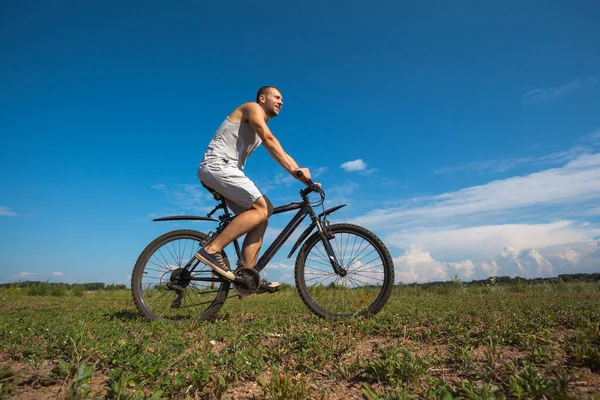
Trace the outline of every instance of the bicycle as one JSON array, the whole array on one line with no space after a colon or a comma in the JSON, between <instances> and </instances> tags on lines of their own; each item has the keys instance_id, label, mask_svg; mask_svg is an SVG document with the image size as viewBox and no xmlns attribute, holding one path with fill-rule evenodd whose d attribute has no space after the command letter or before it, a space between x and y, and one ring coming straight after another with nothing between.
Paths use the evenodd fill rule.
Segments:
<instances>
[{"instance_id":1,"label":"bicycle","mask_svg":"<svg viewBox=\"0 0 600 400\"><path fill-rule=\"evenodd\" d=\"M197 250L218 235L233 218L222 196L203 184L219 204L206 216L174 216L157 218L152 221L190 220L220 222L215 231L208 234L193 230L177 230L166 233L155 239L143 250L134 267L131 283L133 301L141 315L150 320L162 319L171 320L189 319L208 320L215 316L226 300L232 285L239 295L245 296L278 290L261 283L260 273L306 217L310 217L311 223L298 238L287 257L291 257L300 246L295 265L295 282L298 293L307 307L321 318L369 317L380 311L389 299L394 283L394 271L393 262L387 247L374 233L360 226L346 223L330 224L326 217L346 205L340 205L324 210L325 192L309 179L306 188L300 190L301 201L274 208L273 215L294 210L299 210L260 258L254 268L248 268L244 264L237 238L233 243L237 256L235 280L230 281L217 275L193 256ZM313 202L308 198L311 193L319 194L320 199ZM211 216L220 209L224 211L216 220ZM323 211L317 215L314 208L322 205ZM223 250L224 261L229 266L229 260Z\"/></svg>"}]
</instances>

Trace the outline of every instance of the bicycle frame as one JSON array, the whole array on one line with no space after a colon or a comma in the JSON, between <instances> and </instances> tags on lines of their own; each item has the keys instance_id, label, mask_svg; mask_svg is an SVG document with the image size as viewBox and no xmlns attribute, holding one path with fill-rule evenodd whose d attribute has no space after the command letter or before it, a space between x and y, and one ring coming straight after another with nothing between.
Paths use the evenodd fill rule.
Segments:
<instances>
[{"instance_id":1,"label":"bicycle frame","mask_svg":"<svg viewBox=\"0 0 600 400\"><path fill-rule=\"evenodd\" d=\"M304 189L301 193L303 201L299 203L294 203L274 208L273 214L277 214L294 210L298 211L283 230L263 253L254 268L259 273L264 269L280 249L302 222L308 214L312 222L308 228L301 234L288 256L289 259L293 253L300 244L306 239L312 230L316 227L322 238L324 247L329 257L333 269L337 274L344 275L346 271L341 267L329 243L330 235L324 228L324 224L327 215L345 206L345 204L328 209L318 215L314 211L308 198L309 192ZM223 198L214 198L221 201L207 217L189 216L177 216L154 219L154 221L180 220L187 219L213 221L217 221L210 216L219 209L224 209L224 214L219 217L220 224L217 230L217 235L234 219L229 211ZM245 267L238 239L234 239L233 243L238 260L238 267ZM206 277L191 277L190 280L217 282L226 281L219 277L210 278ZM187 263L186 268L192 273L200 262L194 258Z\"/></svg>"}]
</instances>

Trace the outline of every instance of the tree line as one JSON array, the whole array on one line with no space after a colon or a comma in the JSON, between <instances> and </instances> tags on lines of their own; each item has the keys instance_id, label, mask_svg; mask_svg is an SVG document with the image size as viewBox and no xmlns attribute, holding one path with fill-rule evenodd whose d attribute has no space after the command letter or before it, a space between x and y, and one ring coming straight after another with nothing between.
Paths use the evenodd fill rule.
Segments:
<instances>
[{"instance_id":1,"label":"tree line","mask_svg":"<svg viewBox=\"0 0 600 400\"><path fill-rule=\"evenodd\" d=\"M455 284L460 283L461 285L474 286L481 285L485 286L498 285L525 284L553 283L584 282L596 282L600 281L600 273L578 273L574 274L561 274L556 277L540 278L530 278L503 276L495 276L480 280L473 280L469 282L463 282L458 277L450 281L445 281L421 283L415 283L409 284L406 286L438 286Z\"/></svg>"},{"instance_id":2,"label":"tree line","mask_svg":"<svg viewBox=\"0 0 600 400\"><path fill-rule=\"evenodd\" d=\"M113 283L108 285L102 282L82 283L77 283L71 284L59 282L35 281L22 281L10 283L4 283L0 284L0 288L22 288L24 289L36 286L47 285L51 288L61 288L66 290L77 289L86 291L109 290L120 290L127 289L126 285Z\"/></svg>"}]
</instances>

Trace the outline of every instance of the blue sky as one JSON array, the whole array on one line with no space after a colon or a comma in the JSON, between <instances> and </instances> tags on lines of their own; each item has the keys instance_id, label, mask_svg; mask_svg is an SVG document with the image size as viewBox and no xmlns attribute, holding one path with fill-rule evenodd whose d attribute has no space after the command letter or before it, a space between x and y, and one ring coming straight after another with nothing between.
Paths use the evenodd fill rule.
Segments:
<instances>
[{"instance_id":1,"label":"blue sky","mask_svg":"<svg viewBox=\"0 0 600 400\"><path fill-rule=\"evenodd\" d=\"M206 223L151 223L151 217L175 214L205 214L213 204L198 183L195 172L207 144L222 120L239 104L253 100L258 86L278 85L285 99L281 114L268 124L289 154L317 173L328 195L327 205L350 204L333 216L334 222L350 221L365 225L383 238L394 256L398 280L405 282L450 279L456 274L467 280L495 275L554 276L564 272L600 272L600 46L599 3L594 1L425 2L172 2L84 1L36 2L2 1L0 9L0 282L33 279L72 282L127 282L138 254L157 236L174 228L211 229ZM261 147L250 158L245 171L277 206L297 199L299 188ZM283 247L266 276L289 282L293 264ZM273 217L267 243L291 216Z\"/></svg>"}]
</instances>

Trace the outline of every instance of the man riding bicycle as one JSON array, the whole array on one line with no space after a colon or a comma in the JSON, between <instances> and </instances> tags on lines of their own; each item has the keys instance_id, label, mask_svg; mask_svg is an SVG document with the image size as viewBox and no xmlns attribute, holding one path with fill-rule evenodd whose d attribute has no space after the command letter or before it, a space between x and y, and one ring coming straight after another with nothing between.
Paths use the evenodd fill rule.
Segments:
<instances>
[{"instance_id":1,"label":"man riding bicycle","mask_svg":"<svg viewBox=\"0 0 600 400\"><path fill-rule=\"evenodd\" d=\"M235 277L223 261L222 250L235 239L246 233L242 253L244 265L250 268L255 266L269 219L274 209L268 198L262 194L256 186L242 171L250 154L262 143L270 154L287 172L304 183L311 179L310 171L306 168L300 168L293 158L286 153L267 125L268 121L278 115L283 104L283 99L279 89L273 86L264 86L259 89L256 96L256 102L248 102L236 108L223 122L217 130L209 145L199 166L197 175L201 182L223 196L228 206L237 215L217 237L195 254L196 258L210 267L216 274L233 281ZM280 285L275 282L268 285L274 288Z\"/></svg>"}]
</instances>

